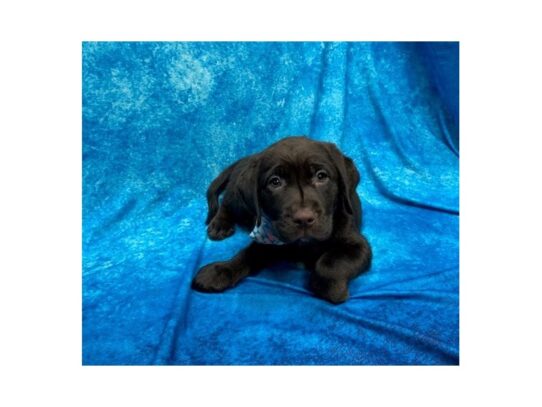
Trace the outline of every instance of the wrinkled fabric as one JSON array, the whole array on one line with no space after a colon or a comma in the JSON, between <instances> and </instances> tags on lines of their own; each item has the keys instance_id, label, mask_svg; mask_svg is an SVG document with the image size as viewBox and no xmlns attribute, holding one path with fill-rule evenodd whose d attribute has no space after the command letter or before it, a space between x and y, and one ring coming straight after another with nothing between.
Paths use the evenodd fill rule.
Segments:
<instances>
[{"instance_id":1,"label":"wrinkled fabric","mask_svg":"<svg viewBox=\"0 0 542 407\"><path fill-rule=\"evenodd\" d=\"M458 233L459 147L458 43L155 43L83 43L83 282L82 293L83 329L82 360L84 365L209 364L230 365L289 364L346 365L454 365L459 363ZM206 187L221 170L238 159L261 150L285 136L303 134L321 141L333 142L355 162L363 178L357 190L364 206L362 231L371 244L374 256L371 269L350 284L350 300L336 306L315 297L308 288L308 273L296 264L278 264L244 280L236 287L218 295L191 291L190 283L198 268L210 262L228 259L251 241L243 230L219 243L206 239Z\"/></svg>"}]
</instances>

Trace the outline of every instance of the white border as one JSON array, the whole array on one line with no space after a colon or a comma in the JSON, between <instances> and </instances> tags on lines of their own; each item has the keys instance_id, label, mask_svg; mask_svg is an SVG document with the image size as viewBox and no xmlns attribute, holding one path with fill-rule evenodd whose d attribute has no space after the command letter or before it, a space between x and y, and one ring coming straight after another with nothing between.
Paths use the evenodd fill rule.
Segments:
<instances>
[{"instance_id":1,"label":"white border","mask_svg":"<svg viewBox=\"0 0 542 407\"><path fill-rule=\"evenodd\" d=\"M539 242L540 218L540 111L541 79L539 11L527 1L516 1L513 6L485 2L383 1L366 4L343 1L323 2L278 1L258 5L253 1L199 1L193 4L169 1L99 1L87 2L22 2L0 6L1 53L0 76L2 117L0 121L1 230L0 301L2 316L1 368L3 375L0 405L180 405L276 405L280 400L287 405L414 405L419 406L502 405L540 405L539 376L530 372L541 362ZM461 40L461 367L252 367L81 367L81 246L81 40L319 40Z\"/></svg>"}]
</instances>

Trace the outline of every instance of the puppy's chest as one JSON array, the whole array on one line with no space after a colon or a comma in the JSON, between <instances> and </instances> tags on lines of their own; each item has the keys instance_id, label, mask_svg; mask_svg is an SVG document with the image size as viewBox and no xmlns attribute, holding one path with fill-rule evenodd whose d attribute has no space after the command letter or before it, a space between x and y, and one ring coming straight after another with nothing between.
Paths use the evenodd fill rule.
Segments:
<instances>
[{"instance_id":1,"label":"puppy's chest","mask_svg":"<svg viewBox=\"0 0 542 407\"><path fill-rule=\"evenodd\" d=\"M281 257L281 259L294 264L298 267L304 268L302 267L312 268L318 259L325 251L321 244L309 245L299 245L296 244L292 245L277 246L277 257Z\"/></svg>"}]
</instances>

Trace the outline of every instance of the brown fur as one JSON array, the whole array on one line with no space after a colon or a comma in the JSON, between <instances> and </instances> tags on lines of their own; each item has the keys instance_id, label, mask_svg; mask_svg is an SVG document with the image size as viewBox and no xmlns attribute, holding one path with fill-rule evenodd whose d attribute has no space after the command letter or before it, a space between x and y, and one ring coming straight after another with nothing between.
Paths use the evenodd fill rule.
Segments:
<instances>
[{"instance_id":1,"label":"brown fur","mask_svg":"<svg viewBox=\"0 0 542 407\"><path fill-rule=\"evenodd\" d=\"M236 225L248 231L265 216L269 220L280 239L288 244L280 246L252 243L230 260L206 265L199 270L191 285L197 290L207 292L220 292L235 285L243 278L277 261L302 261L311 273L310 286L315 294L334 303L340 303L348 299L348 282L370 267L372 253L368 242L359 232L361 224L361 203L356 191L360 176L352 160L341 153L334 144L313 141L304 137L288 137L274 144L258 154L246 157L229 166L212 182L207 194L209 209L207 220L209 237L214 240L221 240L233 235ZM219 204L219 197L223 192L223 199Z\"/></svg>"}]
</instances>

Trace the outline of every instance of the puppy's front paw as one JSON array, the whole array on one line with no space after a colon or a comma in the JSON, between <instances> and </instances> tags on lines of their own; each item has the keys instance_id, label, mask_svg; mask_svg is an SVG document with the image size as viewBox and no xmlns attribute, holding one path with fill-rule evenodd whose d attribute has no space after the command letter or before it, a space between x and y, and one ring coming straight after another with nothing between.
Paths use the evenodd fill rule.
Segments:
<instances>
[{"instance_id":1,"label":"puppy's front paw","mask_svg":"<svg viewBox=\"0 0 542 407\"><path fill-rule=\"evenodd\" d=\"M339 304L344 302L349 298L348 281L344 279L327 279L312 273L310 281L310 288L316 295L334 304Z\"/></svg>"},{"instance_id":2,"label":"puppy's front paw","mask_svg":"<svg viewBox=\"0 0 542 407\"><path fill-rule=\"evenodd\" d=\"M215 217L209 224L207 230L208 235L211 240L222 240L234 234L235 231L234 224L228 220L221 218Z\"/></svg>"},{"instance_id":3,"label":"puppy's front paw","mask_svg":"<svg viewBox=\"0 0 542 407\"><path fill-rule=\"evenodd\" d=\"M234 285L233 270L228 266L220 262L212 263L205 266L200 269L192 282L192 288L198 291L207 292L221 292Z\"/></svg>"}]
</instances>

